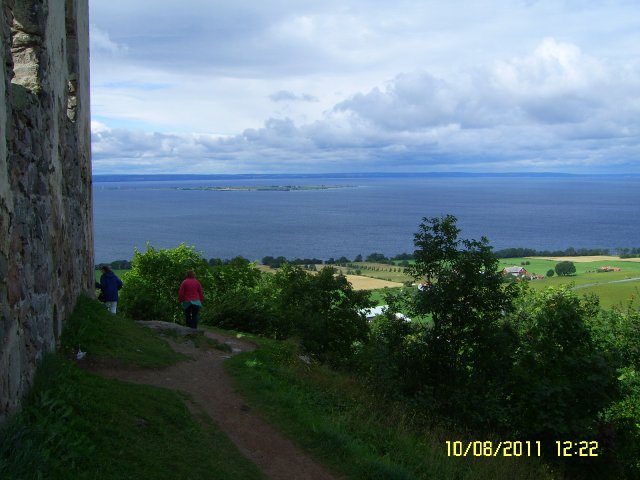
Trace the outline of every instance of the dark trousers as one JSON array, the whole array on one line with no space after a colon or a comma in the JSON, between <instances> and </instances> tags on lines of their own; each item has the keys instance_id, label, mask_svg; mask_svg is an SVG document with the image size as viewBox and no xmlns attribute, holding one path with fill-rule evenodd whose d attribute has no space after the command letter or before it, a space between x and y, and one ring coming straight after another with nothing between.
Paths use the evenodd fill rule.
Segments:
<instances>
[{"instance_id":1,"label":"dark trousers","mask_svg":"<svg viewBox=\"0 0 640 480\"><path fill-rule=\"evenodd\" d=\"M198 317L200 306L192 304L184 310L185 313L186 325L191 328L196 329L197 327L199 317Z\"/></svg>"}]
</instances>

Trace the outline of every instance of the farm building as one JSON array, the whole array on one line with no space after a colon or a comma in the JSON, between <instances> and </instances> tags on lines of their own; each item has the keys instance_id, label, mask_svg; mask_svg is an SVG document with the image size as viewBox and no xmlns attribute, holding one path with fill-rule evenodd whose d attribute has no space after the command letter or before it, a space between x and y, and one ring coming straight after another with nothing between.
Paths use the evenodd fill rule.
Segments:
<instances>
[{"instance_id":1,"label":"farm building","mask_svg":"<svg viewBox=\"0 0 640 480\"><path fill-rule=\"evenodd\" d=\"M621 271L621 268L617 267L605 266L603 266L597 269L598 272L616 272Z\"/></svg>"},{"instance_id":2,"label":"farm building","mask_svg":"<svg viewBox=\"0 0 640 480\"><path fill-rule=\"evenodd\" d=\"M519 266L513 266L511 267L507 267L503 269L502 273L506 275L510 274L517 277L528 276L529 272L523 267Z\"/></svg>"}]
</instances>

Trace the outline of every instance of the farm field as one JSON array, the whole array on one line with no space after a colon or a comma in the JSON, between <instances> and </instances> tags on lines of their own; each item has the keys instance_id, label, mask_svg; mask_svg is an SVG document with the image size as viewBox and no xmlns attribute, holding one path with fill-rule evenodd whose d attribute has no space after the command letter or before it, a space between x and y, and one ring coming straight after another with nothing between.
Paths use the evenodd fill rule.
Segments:
<instances>
[{"instance_id":1,"label":"farm field","mask_svg":"<svg viewBox=\"0 0 640 480\"><path fill-rule=\"evenodd\" d=\"M576 269L576 275L559 277L555 275L544 279L531 281L530 286L535 289L540 290L550 286L558 286L572 283L580 294L594 294L598 296L602 307L607 308L617 305L624 305L633 298L639 298L640 282L640 262L636 259L621 259L617 257L599 257L535 257L500 259L500 267L523 266L529 273L545 275L548 270L553 269L558 262L567 260L574 262ZM596 270L605 266L621 269L616 272L600 272ZM528 266L521 264L529 262Z\"/></svg>"},{"instance_id":2,"label":"farm field","mask_svg":"<svg viewBox=\"0 0 640 480\"><path fill-rule=\"evenodd\" d=\"M531 288L539 290L552 286L558 286L572 283L580 294L596 294L600 299L600 303L603 308L609 308L613 306L625 306L633 298L640 299L640 259L621 259L617 257L597 256L599 257L532 257L500 259L500 269L512 266L523 266L529 273L543 275L543 279L530 281ZM355 265L365 265L369 268L361 268L361 276L385 279L404 283L413 279L402 272L396 272L397 268L385 264L365 263ZM549 277L545 276L548 270L553 270L557 263L564 260L573 261L576 268L576 275L560 277L556 275ZM383 289L373 293L372 299L379 304L383 304ZM605 266L621 269L616 272L597 272L598 268ZM354 270L341 267L337 268L343 271ZM354 288L358 288L354 283Z\"/></svg>"},{"instance_id":3,"label":"farm field","mask_svg":"<svg viewBox=\"0 0 640 480\"><path fill-rule=\"evenodd\" d=\"M335 268L345 275L349 275L356 270L360 270L360 276L375 278L391 282L404 283L408 281L413 281L412 277L404 273L404 267L379 263L365 262L354 262L349 264L354 266L345 267L334 265ZM317 268L323 268L320 264Z\"/></svg>"},{"instance_id":4,"label":"farm field","mask_svg":"<svg viewBox=\"0 0 640 480\"><path fill-rule=\"evenodd\" d=\"M345 275L347 279L352 285L354 290L374 290L386 288L393 288L402 287L402 283L379 279L366 276L358 275Z\"/></svg>"}]
</instances>

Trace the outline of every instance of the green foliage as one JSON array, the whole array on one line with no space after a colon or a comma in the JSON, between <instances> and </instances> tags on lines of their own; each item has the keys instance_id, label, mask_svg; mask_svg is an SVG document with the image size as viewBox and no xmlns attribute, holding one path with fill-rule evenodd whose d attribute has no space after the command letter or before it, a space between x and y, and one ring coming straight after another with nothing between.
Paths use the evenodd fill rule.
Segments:
<instances>
[{"instance_id":1,"label":"green foliage","mask_svg":"<svg viewBox=\"0 0 640 480\"><path fill-rule=\"evenodd\" d=\"M325 267L313 276L298 267L286 265L275 276L276 296L274 300L277 322L282 337L292 332L299 337L304 348L322 360L337 365L342 365L348 362L352 356L354 343L364 341L369 333L366 318L359 311L371 305L367 292L354 290L346 278L331 267Z\"/></svg>"},{"instance_id":2,"label":"green foliage","mask_svg":"<svg viewBox=\"0 0 640 480\"><path fill-rule=\"evenodd\" d=\"M173 249L161 249L157 250L147 243L147 250L143 253L136 251L133 258L131 270L123 279L124 285L120 293L119 305L124 313L138 320L159 320L173 322L183 322L182 310L178 300L178 291L181 283L184 279L188 270L194 270L205 292L205 304L213 289L214 283L208 264L196 250L183 244Z\"/></svg>"},{"instance_id":3,"label":"green foliage","mask_svg":"<svg viewBox=\"0 0 640 480\"><path fill-rule=\"evenodd\" d=\"M555 273L559 276L565 276L572 275L576 273L576 268L573 262L569 261L563 261L556 264L555 269Z\"/></svg>"},{"instance_id":4,"label":"green foliage","mask_svg":"<svg viewBox=\"0 0 640 480\"><path fill-rule=\"evenodd\" d=\"M377 263L387 263L390 261L389 260L384 254L375 252L373 253L372 253L366 257L366 262Z\"/></svg>"},{"instance_id":5,"label":"green foliage","mask_svg":"<svg viewBox=\"0 0 640 480\"><path fill-rule=\"evenodd\" d=\"M546 273L546 277L553 277L553 276L555 272L553 269L548 269Z\"/></svg>"},{"instance_id":6,"label":"green foliage","mask_svg":"<svg viewBox=\"0 0 640 480\"><path fill-rule=\"evenodd\" d=\"M484 479L522 479L539 480L553 478L537 459L519 458L459 458L446 456L445 440L463 439L467 436L459 431L428 426L427 411L419 411L397 403L387 402L370 394L355 376L345 372L337 373L315 363L307 364L301 361L296 345L257 338L258 348L255 352L241 354L229 360L228 367L237 382L238 388L250 403L296 442L333 469L341 477L353 479L457 479L461 480Z\"/></svg>"},{"instance_id":7,"label":"green foliage","mask_svg":"<svg viewBox=\"0 0 640 480\"><path fill-rule=\"evenodd\" d=\"M600 315L592 324L595 339L599 347L615 358L618 366L618 378L620 393L620 398L605 410L606 432L604 440L608 442L609 450L608 454L616 464L623 465L633 478L640 478L640 313L632 302L626 310L614 310L602 311Z\"/></svg>"},{"instance_id":8,"label":"green foliage","mask_svg":"<svg viewBox=\"0 0 640 480\"><path fill-rule=\"evenodd\" d=\"M426 281L428 285L416 297L416 311L432 316L433 328L425 331L421 340L425 347L421 390L434 398L438 408L471 421L487 420L501 415L500 409L496 404L502 396L502 386L493 373L502 368L510 347L508 334L503 331L499 321L512 300L512 288L503 286L503 277L486 238L479 240L460 240L455 217L450 215L443 218L424 218L415 237L415 264L409 270L415 279Z\"/></svg>"},{"instance_id":9,"label":"green foliage","mask_svg":"<svg viewBox=\"0 0 640 480\"><path fill-rule=\"evenodd\" d=\"M214 325L224 328L269 335L272 331L271 295L269 275L262 275L255 265L242 257L237 257L229 262L215 265L211 271L212 285L211 292L208 296L209 308L205 309L202 318L203 323Z\"/></svg>"},{"instance_id":10,"label":"green foliage","mask_svg":"<svg viewBox=\"0 0 640 480\"><path fill-rule=\"evenodd\" d=\"M599 314L597 300L581 298L566 287L548 289L542 292L532 292L522 286L523 290L507 320L517 335L518 345L513 357L512 383L510 399L513 410L510 423L515 429L530 438L540 439L550 443L559 438L595 438L598 428L598 413L615 399L617 394L615 369L606 352L598 348L589 325Z\"/></svg>"}]
</instances>

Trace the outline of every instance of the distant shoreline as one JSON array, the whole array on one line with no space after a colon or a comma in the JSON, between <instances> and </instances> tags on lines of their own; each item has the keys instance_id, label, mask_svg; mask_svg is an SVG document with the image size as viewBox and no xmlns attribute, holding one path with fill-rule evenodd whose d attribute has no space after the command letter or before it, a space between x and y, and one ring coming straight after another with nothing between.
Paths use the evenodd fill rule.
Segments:
<instances>
[{"instance_id":1,"label":"distant shoreline","mask_svg":"<svg viewBox=\"0 0 640 480\"><path fill-rule=\"evenodd\" d=\"M310 179L317 178L349 179L368 178L414 178L418 177L427 178L540 178L622 178L626 177L639 178L640 173L626 173L606 174L590 173L586 174L551 172L503 172L499 173L477 172L364 172L339 173L280 173L258 174L173 174L169 173L151 174L93 174L93 181L98 182L118 182L129 181L144 182L148 181L223 180L248 180L298 178Z\"/></svg>"},{"instance_id":2,"label":"distant shoreline","mask_svg":"<svg viewBox=\"0 0 640 480\"><path fill-rule=\"evenodd\" d=\"M175 189L180 190L208 191L225 192L240 191L244 192L251 191L275 191L279 192L300 191L324 190L346 188L354 188L357 186L349 185L311 185L307 186L295 185L273 185L269 186L208 186L186 187L175 187Z\"/></svg>"}]
</instances>

